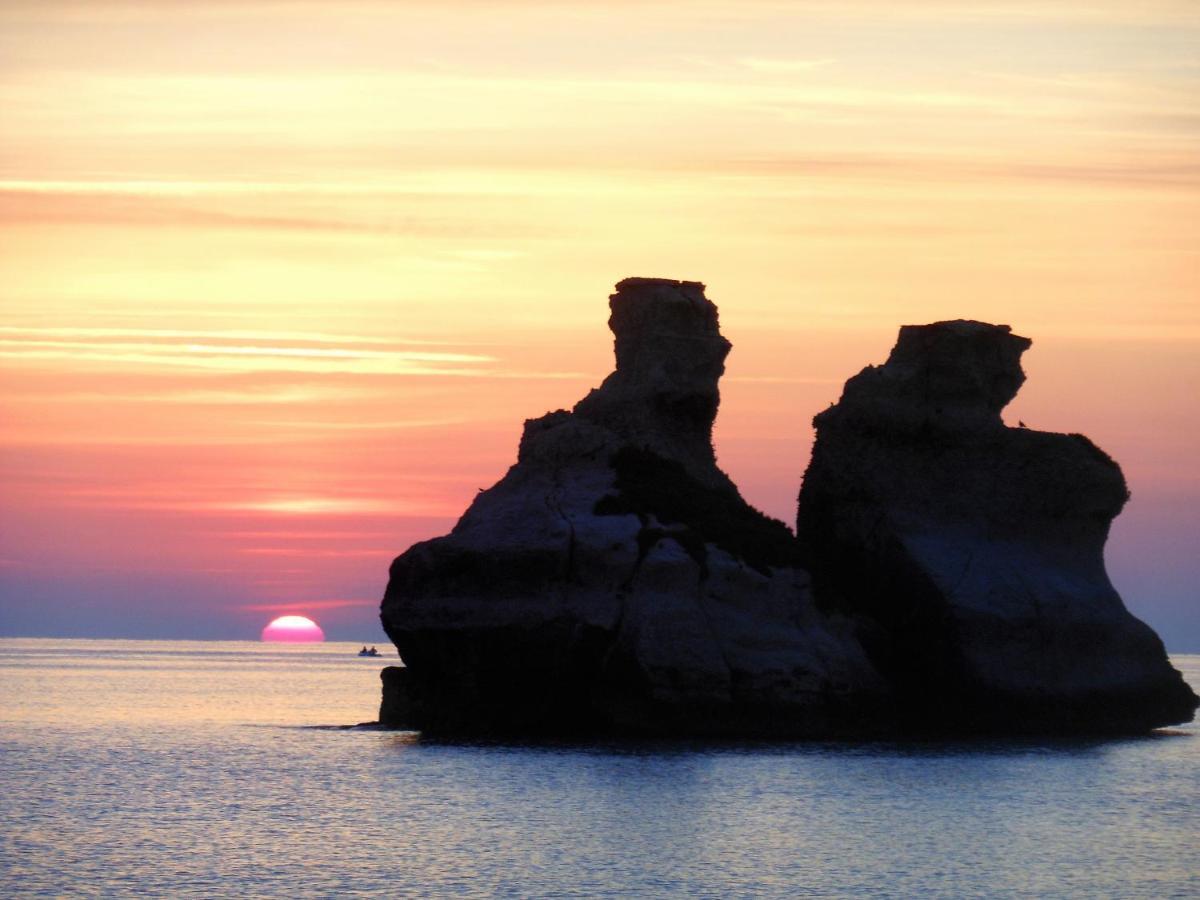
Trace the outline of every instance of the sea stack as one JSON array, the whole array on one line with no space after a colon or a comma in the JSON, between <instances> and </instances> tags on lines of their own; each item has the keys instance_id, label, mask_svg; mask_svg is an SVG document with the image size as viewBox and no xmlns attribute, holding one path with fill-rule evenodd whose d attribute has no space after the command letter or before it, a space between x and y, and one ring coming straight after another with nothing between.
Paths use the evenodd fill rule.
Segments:
<instances>
[{"instance_id":1,"label":"sea stack","mask_svg":"<svg viewBox=\"0 0 1200 900\"><path fill-rule=\"evenodd\" d=\"M1134 733L1191 719L1198 700L1169 663L1158 636L1126 610L1104 572L1103 549L1110 523L1128 497L1119 467L1085 437L1006 428L999 414L1024 381L1019 358L1031 343L1003 326L964 321L905 327L888 362L851 378L839 403L816 417L817 440L800 496L797 534L749 506L716 464L711 437L729 343L720 333L717 311L698 282L630 277L610 296L616 370L574 407L526 421L516 462L495 486L480 492L449 535L414 545L393 562L380 616L405 665L385 669L381 723L436 734L529 736L624 734L825 737L944 733Z\"/></svg>"},{"instance_id":2,"label":"sea stack","mask_svg":"<svg viewBox=\"0 0 1200 900\"><path fill-rule=\"evenodd\" d=\"M797 529L823 608L859 617L871 658L892 685L904 727L917 730L1029 732L1136 732L1191 719L1197 698L1169 663L1158 635L1127 611L1105 572L1103 551L1111 523L1129 496L1119 465L1084 436L1006 427L999 415L1025 381L1019 358L1032 342L1002 326L962 320L904 327L886 364L867 368L847 382L839 403L815 417L816 443L799 497Z\"/></svg>"},{"instance_id":3,"label":"sea stack","mask_svg":"<svg viewBox=\"0 0 1200 900\"><path fill-rule=\"evenodd\" d=\"M715 462L711 436L729 342L719 332L717 311L698 282L632 277L619 283L610 303L617 369L575 406L526 422L516 463L494 487L480 493L449 535L415 545L393 563L380 617L406 666L385 670L382 723L444 733L555 734L577 733L827 735L878 729L886 689L842 617L818 613L789 528L749 507Z\"/></svg>"}]
</instances>

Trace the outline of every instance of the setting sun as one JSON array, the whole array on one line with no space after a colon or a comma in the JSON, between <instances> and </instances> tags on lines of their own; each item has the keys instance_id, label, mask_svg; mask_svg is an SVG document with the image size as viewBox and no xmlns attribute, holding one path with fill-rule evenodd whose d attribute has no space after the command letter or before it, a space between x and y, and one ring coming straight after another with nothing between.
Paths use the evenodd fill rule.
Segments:
<instances>
[{"instance_id":1,"label":"setting sun","mask_svg":"<svg viewBox=\"0 0 1200 900\"><path fill-rule=\"evenodd\" d=\"M285 642L290 643L323 642L324 634L321 628L312 620L304 616L292 615L285 615L274 619L262 630L261 639L266 642Z\"/></svg>"}]
</instances>

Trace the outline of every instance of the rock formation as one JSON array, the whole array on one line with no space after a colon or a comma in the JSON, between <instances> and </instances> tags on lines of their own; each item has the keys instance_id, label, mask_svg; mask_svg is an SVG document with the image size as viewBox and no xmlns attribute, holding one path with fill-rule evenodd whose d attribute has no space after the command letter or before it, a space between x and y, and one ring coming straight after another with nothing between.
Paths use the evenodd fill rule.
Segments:
<instances>
[{"instance_id":1,"label":"rock formation","mask_svg":"<svg viewBox=\"0 0 1200 900\"><path fill-rule=\"evenodd\" d=\"M904 725L920 729L1035 731L1137 731L1191 719L1197 699L1170 664L1155 633L1126 610L1104 571L1103 550L1110 524L1129 497L1118 465L1085 437L1005 427L999 414L1025 380L1019 358L1032 342L1001 326L957 321L904 327L888 361L849 379L839 403L815 417L816 443L799 498L798 534L823 607L862 617L862 636L872 659L893 686Z\"/></svg>"},{"instance_id":2,"label":"rock formation","mask_svg":"<svg viewBox=\"0 0 1200 900\"><path fill-rule=\"evenodd\" d=\"M728 343L719 333L717 312L698 283L631 277L610 297L617 369L575 406L526 422L516 463L494 487L480 493L449 535L415 545L393 562L380 617L406 666L385 669L381 723L437 733L584 734L608 733L815 736L878 734L901 730L1138 731L1191 718L1196 699L1169 664L1155 634L1125 610L1104 573L1102 551L1109 524L1127 498L1117 465L1083 437L1005 428L998 414L1024 380L1018 360L1030 343L1004 328L966 321L905 328L889 362L850 379L840 403L817 417L818 439L801 495L798 535L748 506L715 461L711 437Z\"/></svg>"},{"instance_id":3,"label":"rock formation","mask_svg":"<svg viewBox=\"0 0 1200 900\"><path fill-rule=\"evenodd\" d=\"M860 732L881 720L876 708L885 689L844 621L817 613L791 531L748 506L715 462L710 434L719 402L718 383L730 345L719 333L717 312L698 283L634 277L621 282L610 301L617 369L573 408L526 422L516 463L495 487L480 493L449 535L416 545L394 561L380 616L406 667L386 670L382 722L437 732L559 733L572 732L820 734Z\"/></svg>"}]
</instances>

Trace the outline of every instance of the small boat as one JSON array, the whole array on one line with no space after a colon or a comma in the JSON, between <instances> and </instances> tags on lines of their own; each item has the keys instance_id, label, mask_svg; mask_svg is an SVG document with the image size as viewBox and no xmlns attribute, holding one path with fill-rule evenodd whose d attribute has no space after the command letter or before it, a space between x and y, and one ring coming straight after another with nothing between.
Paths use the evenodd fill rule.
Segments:
<instances>
[{"instance_id":1,"label":"small boat","mask_svg":"<svg viewBox=\"0 0 1200 900\"><path fill-rule=\"evenodd\" d=\"M380 653L374 646L368 649L364 646L358 653L358 657L378 657L382 655Z\"/></svg>"}]
</instances>

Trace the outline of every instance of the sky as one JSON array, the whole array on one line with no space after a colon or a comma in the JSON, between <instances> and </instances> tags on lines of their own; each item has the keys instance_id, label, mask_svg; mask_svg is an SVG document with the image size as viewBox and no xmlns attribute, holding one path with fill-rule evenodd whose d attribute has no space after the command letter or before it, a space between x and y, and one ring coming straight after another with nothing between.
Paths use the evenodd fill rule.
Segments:
<instances>
[{"instance_id":1,"label":"sky","mask_svg":"<svg viewBox=\"0 0 1200 900\"><path fill-rule=\"evenodd\" d=\"M0 635L253 638L274 615L308 614L333 638L381 643L377 612L390 560L415 541L438 535L513 462L523 420L573 403L612 369L606 298L621 277L658 276L705 281L732 344L715 439L719 461L753 504L790 524L812 441L811 417L837 399L845 379L887 356L899 326L962 317L1007 324L1035 341L1023 360L1029 381L1004 416L1042 430L1084 432L1122 463L1133 498L1114 526L1106 554L1111 575L1130 609L1157 629L1171 651L1200 651L1200 7L1193 2L829 2L622 0L397 2L5 0L0 18Z\"/></svg>"}]
</instances>

